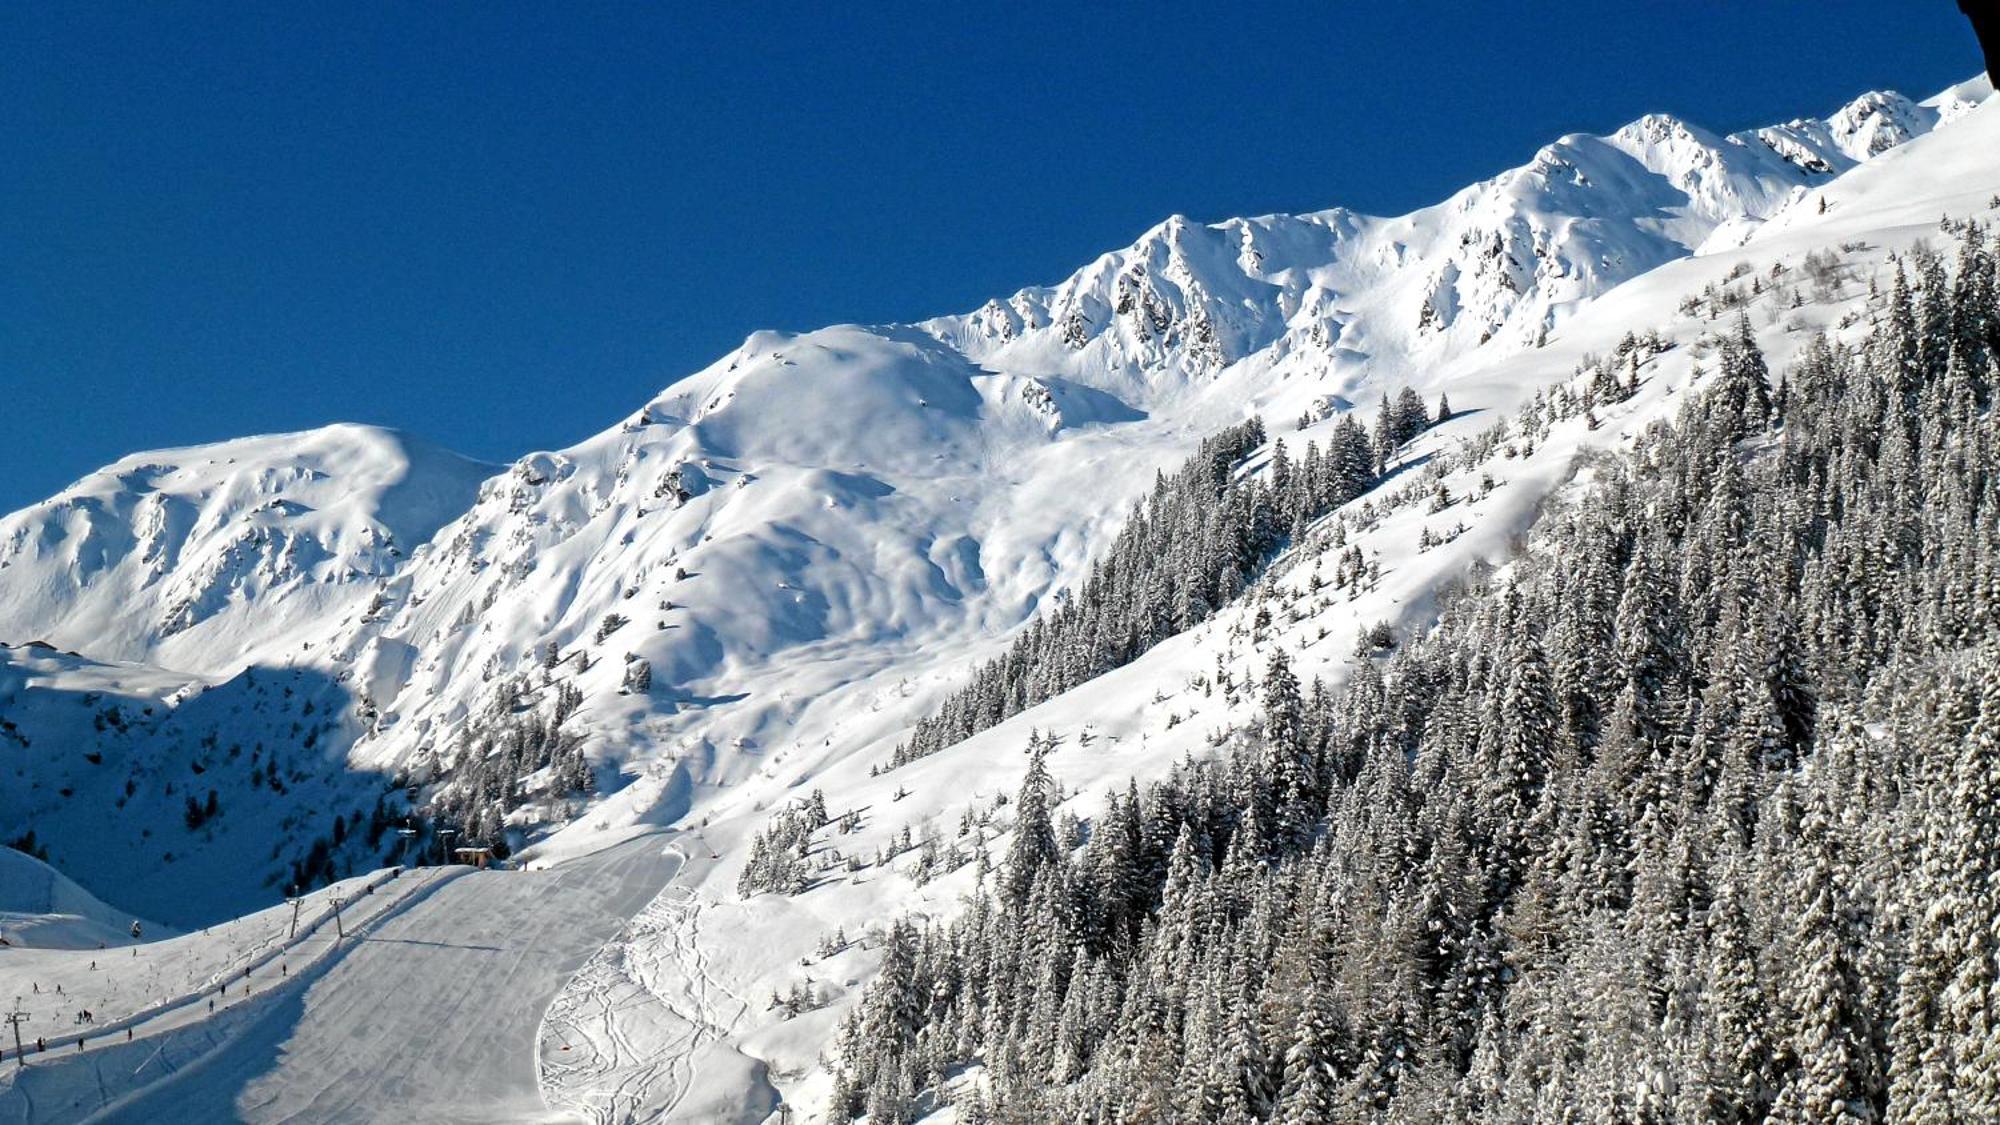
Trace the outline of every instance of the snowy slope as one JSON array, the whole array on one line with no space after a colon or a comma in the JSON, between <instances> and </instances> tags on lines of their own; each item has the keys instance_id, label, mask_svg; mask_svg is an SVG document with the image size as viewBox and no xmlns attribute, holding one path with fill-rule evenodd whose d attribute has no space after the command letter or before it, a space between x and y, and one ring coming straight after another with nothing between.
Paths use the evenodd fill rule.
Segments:
<instances>
[{"instance_id":1,"label":"snowy slope","mask_svg":"<svg viewBox=\"0 0 2000 1125\"><path fill-rule=\"evenodd\" d=\"M1369 400L1424 370L1473 353L1488 359L1525 350L1597 294L1730 233L1737 240L1888 138L1921 135L1947 114L1891 95L1868 95L1827 120L1779 127L1828 146L1828 171L1804 168L1751 137L1723 138L1669 118L1648 117L1608 137L1564 137L1529 163L1410 216L1381 220L1341 210L1203 225L1175 217L1060 284L911 328L839 327L798 336L762 333L604 433L571 449L529 456L485 484L473 509L445 528L385 585L381 611L346 623L318 648L350 674L376 718L355 759L377 767L449 765L449 735L478 713L494 679L529 672L552 641L564 658L553 674L581 686L596 759L630 776L664 746L673 765L661 782L614 799L608 816L672 817L707 790L767 767L809 728L822 744L879 729L882 711L966 662L1073 578L1159 468L1249 410L1280 420ZM620 695L625 663L643 658L655 675L649 698Z\"/></svg>"},{"instance_id":2,"label":"snowy slope","mask_svg":"<svg viewBox=\"0 0 2000 1125\"><path fill-rule=\"evenodd\" d=\"M1059 284L915 327L839 327L798 335L760 333L595 438L493 470L384 430L346 427L131 457L0 523L0 639L51 641L102 662L139 661L204 678L207 708L177 708L132 760L170 771L204 765L202 743L283 751L318 796L310 813L274 815L288 840L266 866L206 900L217 910L255 900L343 805L369 805L395 776L437 783L463 764L467 727L508 709L542 705L558 680L584 692L577 719L605 798L598 819L668 823L742 779L894 732L1084 567L1160 468L1249 411L1280 422L1366 404L1404 382L1440 386L1439 371L1523 353L1618 283L1705 248L1734 244L1847 169L1964 112L1971 87L1917 105L1893 94L1868 94L1830 117L1727 138L1657 115L1603 137L1566 136L1517 168L1400 219L1337 210L1203 225L1175 217ZM125 778L104 770L94 791L50 779L76 799L14 809L4 830L32 812L59 853L97 830ZM160 869L191 854L142 835L81 879ZM166 772L149 812L123 831L176 833ZM522 833L568 818L574 805L549 796L512 817ZM651 666L650 691L623 691L628 661ZM273 673L300 681L272 700ZM193 853L244 845L204 837Z\"/></svg>"},{"instance_id":3,"label":"snowy slope","mask_svg":"<svg viewBox=\"0 0 2000 1125\"><path fill-rule=\"evenodd\" d=\"M46 501L0 519L0 639L17 644L40 640L103 660L142 661L199 674L226 675L283 651L292 633L361 607L410 550L467 507L478 483L494 469L391 431L353 424L313 431L136 454L88 476Z\"/></svg>"},{"instance_id":4,"label":"snowy slope","mask_svg":"<svg viewBox=\"0 0 2000 1125\"><path fill-rule=\"evenodd\" d=\"M757 713L788 710L782 688L764 675L773 662L802 664L795 706L826 685L812 666L880 665L960 619L975 595L1002 603L998 624L1011 624L1051 571L987 575L981 557L993 535L1032 536L1039 551L1055 532L1035 534L995 479L1031 476L1053 441L1049 423L1007 378L986 373L921 333L838 328L791 338L760 334L724 361L679 385L621 426L572 449L529 457L485 487L476 505L406 567L385 613L338 634L335 647L385 707L380 752L397 759L461 719L474 702L457 689L486 670L517 671L552 641L564 652L594 649L598 670L579 676L605 724L633 723L650 714L668 727L727 698ZM610 701L628 655L647 658L655 671L653 699ZM759 736L754 717L707 736L710 743ZM1087 511L1058 509L1045 524L1088 522ZM631 621L598 639L604 618L615 612ZM760 689L744 696L753 669Z\"/></svg>"},{"instance_id":5,"label":"snowy slope","mask_svg":"<svg viewBox=\"0 0 2000 1125\"><path fill-rule=\"evenodd\" d=\"M1439 513L1419 503L1393 504L1379 517L1359 515L1379 494L1349 508L1351 542L1382 569L1379 584L1349 591L1315 589L1315 577L1332 578L1335 554L1327 540L1312 540L1286 557L1243 603L1128 665L935 756L875 777L899 731L824 758L808 786L777 770L714 803L703 837L722 858L682 879L693 887L648 909L632 941L602 957L630 993L644 998L608 1016L575 1012L560 1000L549 1017L602 1055L586 1083L551 1074L550 1099L582 1106L589 1091L617 1090L612 1103L594 1102L593 1120L700 1119L674 1110L703 1087L699 1059L727 1044L765 1060L801 1119L817 1119L827 1094L819 1059L837 1017L874 969L872 951L896 907L917 917L949 916L970 884L971 867L925 882L913 853L878 862L900 834L1003 854L1007 817L999 802L1018 783L1031 731L1053 732L1060 742L1049 766L1074 799L1066 807L1086 817L1104 790L1158 775L1182 755L1208 753L1213 737L1249 719L1255 693L1217 690L1220 677L1252 683L1274 648L1284 648L1301 674L1339 683L1354 669L1352 638L1367 623L1421 628L1439 586L1479 565L1504 566L1523 536L1589 466L1593 451L1619 449L1650 420L1671 414L1714 354L1705 340L1734 322L1682 304L1712 286L1735 285L1775 372L1789 363L1814 329L1845 331L1871 280L1883 281L1887 255L1936 235L1939 215L2000 221L2000 105L1989 104L1944 131L1823 184L1810 202L1778 211L1744 243L1668 264L1593 301L1540 348L1494 359L1474 353L1442 367L1425 385L1447 388L1462 417L1425 435L1409 457L1455 450L1541 387L1568 382L1580 361L1609 352L1627 332L1657 329L1673 347L1644 365L1639 395L1600 414L1595 429L1580 417L1559 422L1531 453L1520 442L1439 478L1459 500ZM812 787L823 788L833 815L859 810L860 830L822 835L815 851L863 858L858 871L831 869L804 895L741 900L734 887L749 841L774 809ZM825 1006L790 1019L781 1008L717 1003L718 993L755 998L787 993L804 987ZM1800 281L1805 256L1833 248L1843 260L1835 291L1816 295ZM674 1066L620 1048L634 1042L679 1044ZM704 947L703 980L689 979L677 950L691 941ZM1426 498L1436 482L1418 474L1404 485ZM1418 549L1424 530L1450 537L1442 547ZM991 825L962 832L968 814Z\"/></svg>"},{"instance_id":6,"label":"snowy slope","mask_svg":"<svg viewBox=\"0 0 2000 1125\"><path fill-rule=\"evenodd\" d=\"M28 784L0 797L0 834L35 826L64 872L169 921L204 922L271 900L296 854L339 813L349 825L400 778L448 779L467 727L541 703L562 682L584 692L576 719L603 793L581 818L534 844L531 865L585 853L632 825L688 825L697 844L687 869L551 1010L550 1026L593 1050L590 1065L543 1068L544 1096L596 1119L702 1114L701 1098L754 1071L817 1110L816 1055L840 1006L872 969L866 940L821 958L821 941L839 926L859 940L899 910L948 913L965 887L961 875L918 886L902 862L866 862L900 830L952 841L966 811L991 813L1017 780L1030 729L1059 731L1056 775L1088 794L1161 769L1243 718L1243 701L1213 687L1220 667L1241 683L1282 643L1307 675L1344 676L1362 623L1419 623L1439 583L1484 559L1499 562L1590 447L1612 445L1674 404L1713 325L1681 302L1746 267L1759 278L1831 243L1854 242L1853 283L1948 214L1986 214L2000 122L1973 83L1925 102L1868 94L1832 116L1727 137L1655 116L1603 137L1566 136L1524 165L1400 219L1334 211L1200 224L1176 217L1061 283L919 325L758 334L593 439L494 470L358 426L129 459L0 524L0 639L47 639L85 655L0 650L0 712L31 734L6 765ZM871 778L907 726L1083 570L1154 478L1217 428L1256 411L1292 444L1324 435L1331 417L1406 384L1450 394L1461 418L1428 434L1406 460L1453 449L1628 333L1652 327L1677 346L1648 365L1641 394L1587 427L1561 422L1546 442L1447 479L1456 505L1348 515L1382 579L1353 595L1309 590L1322 545L1302 546L1243 604L1128 666L914 766ZM817 786L864 825L836 845L863 865L797 898L739 901L733 887L747 840L777 806ZM1853 289L1797 310L1755 309L1776 369L1812 324L1837 324ZM790 1022L760 1000L808 976L831 1005ZM567 820L575 806L552 798L515 811L523 841ZM185 828L181 801L217 788L222 815ZM1434 477L1418 466L1384 489L1428 496ZM632 660L652 667L650 690L622 688ZM283 793L269 785L272 756L283 756ZM93 717L114 701L127 730ZM1451 540L1419 553L1423 530Z\"/></svg>"},{"instance_id":7,"label":"snowy slope","mask_svg":"<svg viewBox=\"0 0 2000 1125\"><path fill-rule=\"evenodd\" d=\"M104 903L43 862L14 848L0 848L0 936L13 948L95 949L104 946L121 946L132 942L128 928L135 919L157 934L166 930Z\"/></svg>"},{"instance_id":8,"label":"snowy slope","mask_svg":"<svg viewBox=\"0 0 2000 1125\"><path fill-rule=\"evenodd\" d=\"M657 836L643 836L548 875L435 869L402 877L425 884L299 981L262 969L255 982L265 998L246 1012L247 1026L201 1054L198 1026L164 1041L181 1059L194 1054L199 1064L118 1089L158 1044L115 1045L97 1065L109 1076L110 1096L87 1087L77 1092L91 1108L110 1100L100 1119L115 1121L298 1121L483 1123L549 1119L536 1090L534 1056L548 1045L538 1042L538 1014L584 956L674 873ZM36 1101L71 1091L77 1065L22 1083Z\"/></svg>"}]
</instances>

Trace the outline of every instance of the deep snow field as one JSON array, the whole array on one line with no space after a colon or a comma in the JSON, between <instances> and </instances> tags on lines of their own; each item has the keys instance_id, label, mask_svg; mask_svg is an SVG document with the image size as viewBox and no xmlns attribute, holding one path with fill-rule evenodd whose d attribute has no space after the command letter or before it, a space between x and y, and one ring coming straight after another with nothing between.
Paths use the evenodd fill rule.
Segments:
<instances>
[{"instance_id":1,"label":"deep snow field","mask_svg":"<svg viewBox=\"0 0 2000 1125\"><path fill-rule=\"evenodd\" d=\"M1922 103L1871 94L1833 116L1727 138L1654 116L1604 138L1564 137L1518 168L1401 219L1332 211L1200 225L1176 217L1063 282L922 325L758 334L592 440L496 469L365 426L132 456L0 526L0 832L35 830L55 869L0 848L0 1001L21 994L25 1035L66 1045L0 1070L0 1121L181 1120L745 1121L821 1119L829 1083L822 1054L896 916L948 916L971 885L972 866L920 881L913 851L875 862L901 836L1005 852L1003 799L1019 784L1031 731L1057 739L1048 764L1080 818L1111 788L1158 776L1249 716L1216 681L1251 682L1281 648L1302 677L1341 682L1365 625L1422 628L1439 589L1480 566L1502 567L1593 459L1679 407L1727 320L1683 303L1712 285L1737 288L1775 374L1818 329L1843 333L1890 255L1937 234L1940 217L2000 219L2000 110L1975 81ZM1321 521L1234 604L1129 664L926 759L886 769L907 728L1088 567L1153 480L1218 428L1257 413L1293 453L1404 385L1457 411L1412 443L1378 490ZM456 731L489 712L497 684L518 673L574 685L599 794L583 808L534 780L510 823L529 845L506 871L397 866L397 836L356 843L372 806L448 765ZM1636 397L1471 463L1465 445L1637 331L1672 345L1644 363ZM777 809L817 789L859 829L815 839L827 870L801 895L738 896L749 841ZM349 877L302 897L298 937L282 897L291 863L339 815ZM1355 546L1380 576L1355 586L1318 585ZM1841 262L1824 292L1798 284L1810 252ZM650 690L622 690L628 662L651 666ZM796 991L813 999L795 1016L772 1002Z\"/></svg>"}]
</instances>

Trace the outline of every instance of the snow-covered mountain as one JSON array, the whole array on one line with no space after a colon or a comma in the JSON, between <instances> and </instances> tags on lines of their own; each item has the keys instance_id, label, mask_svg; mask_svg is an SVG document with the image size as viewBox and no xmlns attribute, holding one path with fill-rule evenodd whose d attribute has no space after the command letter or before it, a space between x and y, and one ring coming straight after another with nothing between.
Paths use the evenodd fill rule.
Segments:
<instances>
[{"instance_id":1,"label":"snow-covered mountain","mask_svg":"<svg viewBox=\"0 0 2000 1125\"><path fill-rule=\"evenodd\" d=\"M1952 127L1854 166L1746 232L1634 278L1582 305L1541 348L1460 354L1423 381L1448 391L1459 413L1404 451L1411 470L1347 507L1282 556L1247 594L1216 617L1077 689L1030 708L933 756L877 775L900 731L801 780L776 770L720 799L693 842L718 858L682 877L694 894L662 898L569 985L548 1016L553 1032L590 1045L584 1060L546 1069L550 1100L600 1120L698 1120L720 1100L707 1085L720 1082L754 1106L763 1086L738 1077L754 1059L805 1120L824 1120L831 1084L827 1048L893 944L884 902L918 925L960 917L979 880L992 891L1015 842L1008 801L1021 789L1028 745L1045 738L1058 812L1102 831L1107 802L1160 780L1185 760L1211 758L1261 721L1254 685L1281 653L1299 677L1339 688L1378 669L1353 642L1378 621L1398 637L1418 637L1436 618L1440 599L1484 576L1497 588L1530 539L1558 531L1605 465L1714 384L1726 337L1746 322L1774 377L1786 376L1821 332L1845 347L1860 344L1874 327L1868 311L1893 284L1893 260L1946 249L1963 224L2000 222L2000 103L1952 113ZM802 894L744 894L735 885L783 810L803 807L820 789L830 818L806 837L811 876ZM1658 341L1634 352L1637 392L1611 406L1579 407L1595 372L1634 334ZM1232 933L1267 935L1283 923L1244 918ZM677 955L691 942L706 951L698 976ZM924 1121L965 1120L945 1105ZM1086 1010L1096 999L1084 988L1070 993ZM616 1014L599 1014L606 996L620 998ZM1412 777L1376 779L1387 786L1420 782ZM1285 440L1325 435L1320 425Z\"/></svg>"},{"instance_id":2,"label":"snow-covered mountain","mask_svg":"<svg viewBox=\"0 0 2000 1125\"><path fill-rule=\"evenodd\" d=\"M1965 113L1983 93L1977 79L1918 104L1892 92L1867 93L1824 120L1802 120L1725 137L1667 115L1648 115L1606 136L1570 135L1544 147L1528 162L1408 216L1378 219L1342 209L1199 225L1177 215L1148 232L1130 248L1105 255L1058 286L1026 289L964 316L929 321L924 326L980 362L1011 370L1059 373L1150 401L1168 370L1184 378L1212 376L1243 362L1315 378L1333 394L1367 388L1370 372L1440 360L1491 343L1506 351L1531 345L1589 299L1668 260L1735 241L1830 178Z\"/></svg>"},{"instance_id":3,"label":"snow-covered mountain","mask_svg":"<svg viewBox=\"0 0 2000 1125\"><path fill-rule=\"evenodd\" d=\"M1875 92L1829 116L1724 136L1663 115L1549 144L1529 162L1410 215L1386 219L1339 210L1201 224L1176 216L1062 282L920 324L759 334L581 444L487 467L386 431L355 426L133 456L0 523L1 839L33 829L56 867L120 906L189 927L266 905L302 870L315 880L394 861L408 845L383 829L413 801L446 819L506 798L508 835L528 867L556 863L637 828L673 828L686 869L572 981L547 1018L575 1057L539 1060L544 1095L593 1119L759 1119L780 1088L818 1107L826 1084L814 1058L874 963L870 939L894 913L949 914L965 881L914 876L907 862L859 863L803 896L740 899L733 889L752 835L813 788L866 816L837 847L857 860L986 816L1019 779L1030 730L1062 732L1051 768L1071 794L1153 776L1245 715L1196 684L1258 675L1264 642L1288 647L1304 676L1344 677L1359 626L1422 621L1442 584L1506 557L1579 466L1670 411L1710 344L1721 289L1751 310L1774 371L1819 327L1840 328L1886 253L1923 238L1941 215L1991 217L2000 119L1976 81L1922 102ZM1449 394L1459 416L1410 448L1346 543L1378 576L1352 593L1323 594L1318 580L1343 568L1330 541L1306 540L1236 605L1129 664L921 762L875 776L911 724L1082 577L1157 478L1219 428L1258 414L1294 449L1403 386ZM1661 332L1637 397L1446 475L1444 456L1638 333ZM1842 246L1846 281L1783 309L1764 293L1803 292L1808 254ZM806 978L825 1007L786 1021L761 998ZM587 801L571 791L570 738L597 789ZM1452 500L1440 510L1407 500L1441 485Z\"/></svg>"},{"instance_id":4,"label":"snow-covered mountain","mask_svg":"<svg viewBox=\"0 0 2000 1125\"><path fill-rule=\"evenodd\" d=\"M0 520L0 639L21 643L39 640L106 660L145 661L200 674L230 674L254 663L273 661L301 633L352 612L444 523L466 510L479 483L497 470L397 433L373 427L338 425L306 433L260 437L130 456L75 483L56 496Z\"/></svg>"},{"instance_id":5,"label":"snow-covered mountain","mask_svg":"<svg viewBox=\"0 0 2000 1125\"><path fill-rule=\"evenodd\" d=\"M1524 164L1406 217L1376 218L1341 209L1203 224L1175 216L1060 283L911 327L839 327L798 335L760 333L593 439L496 470L386 431L354 426L132 456L0 522L0 640L48 642L96 662L139 662L220 687L267 669L306 678L320 695L313 773L356 772L356 803L386 779L448 777L475 721L543 706L559 681L584 693L575 725L598 775L603 817L670 820L701 804L708 792L785 761L810 774L803 742L846 751L901 728L966 665L1072 581L1161 469L1217 428L1246 416L1323 418L1408 384L1443 386L1453 371L1533 350L1603 293L1674 260L1742 243L1773 218L1804 210L1841 174L1965 114L1983 90L1974 82L1918 104L1893 93L1869 93L1832 115L1724 137L1667 116L1648 116L1607 136L1565 136ZM284 743L302 719L291 713L233 738ZM318 807L294 825L298 848L330 829L334 808ZM547 804L514 815L523 830L574 810ZM62 863L82 842L51 826L42 835ZM652 671L647 691L627 691L629 669L642 660Z\"/></svg>"}]
</instances>

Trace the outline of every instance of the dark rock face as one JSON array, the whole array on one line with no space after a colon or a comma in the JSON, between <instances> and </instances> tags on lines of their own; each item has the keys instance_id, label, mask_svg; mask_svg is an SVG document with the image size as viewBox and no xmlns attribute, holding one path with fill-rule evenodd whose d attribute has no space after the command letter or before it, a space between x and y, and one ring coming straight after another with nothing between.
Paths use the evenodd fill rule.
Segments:
<instances>
[{"instance_id":1,"label":"dark rock face","mask_svg":"<svg viewBox=\"0 0 2000 1125\"><path fill-rule=\"evenodd\" d=\"M1996 87L2000 87L2000 0L1959 0L1959 6L1971 21L1984 53L1987 74Z\"/></svg>"}]
</instances>

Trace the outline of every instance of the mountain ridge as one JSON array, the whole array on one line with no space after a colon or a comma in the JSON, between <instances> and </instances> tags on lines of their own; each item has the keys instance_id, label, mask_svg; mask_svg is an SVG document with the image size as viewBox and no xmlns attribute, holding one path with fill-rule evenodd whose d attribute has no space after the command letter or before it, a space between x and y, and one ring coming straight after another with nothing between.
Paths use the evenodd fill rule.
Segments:
<instances>
[{"instance_id":1,"label":"mountain ridge","mask_svg":"<svg viewBox=\"0 0 2000 1125\"><path fill-rule=\"evenodd\" d=\"M417 779L425 794L451 787L481 716L549 704L557 679L584 697L576 723L611 816L669 816L751 774L812 715L845 714L846 738L887 729L1075 580L1159 467L1244 415L1319 419L1412 382L1434 391L1446 370L1532 350L1598 296L1667 262L1742 241L1843 172L1963 114L1976 81L1919 103L1886 92L1863 95L1829 117L1723 136L1654 114L1602 137L1574 133L1541 148L1532 160L1403 217L1375 218L1341 208L1202 224L1174 215L1058 283L915 325L762 332L584 442L490 467L375 427L341 427L181 450L201 466L135 453L0 524L0 637L49 641L101 660L148 660L223 685L251 669L310 671L340 722L327 730L326 768ZM531 840L574 813L552 795L509 813L508 832ZM1774 136L1828 164L1824 174L1784 157ZM425 502L393 511L399 486ZM629 673L643 663L649 688L634 692Z\"/></svg>"}]
</instances>

